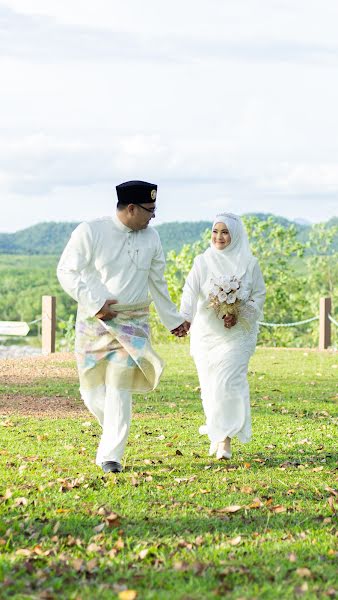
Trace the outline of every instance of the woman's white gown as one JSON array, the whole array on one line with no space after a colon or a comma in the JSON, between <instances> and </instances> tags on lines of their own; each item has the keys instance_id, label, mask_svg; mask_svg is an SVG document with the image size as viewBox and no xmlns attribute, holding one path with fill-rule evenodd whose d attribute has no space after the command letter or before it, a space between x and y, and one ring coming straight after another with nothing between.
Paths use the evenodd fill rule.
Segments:
<instances>
[{"instance_id":1,"label":"woman's white gown","mask_svg":"<svg viewBox=\"0 0 338 600\"><path fill-rule=\"evenodd\" d=\"M192 323L190 331L190 346L199 377L203 407L205 413L208 436L212 444L222 441L227 437L237 436L241 442L248 442L251 437L250 401L247 374L249 360L256 346L258 327L257 321L261 318L265 295L265 287L263 277L257 259L252 257L242 279L242 287L245 291L245 298L242 302L246 325L239 322L229 330L225 328L222 320L218 318L213 308L207 308L209 301L210 280L221 274L212 272L204 254L196 257L192 268L187 278L183 291L180 311L183 317Z\"/></svg>"}]
</instances>

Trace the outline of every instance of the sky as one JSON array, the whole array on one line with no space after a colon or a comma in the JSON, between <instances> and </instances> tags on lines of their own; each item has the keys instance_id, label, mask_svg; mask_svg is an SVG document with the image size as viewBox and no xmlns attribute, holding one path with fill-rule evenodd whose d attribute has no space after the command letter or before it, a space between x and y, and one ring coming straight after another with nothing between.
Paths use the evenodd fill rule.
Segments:
<instances>
[{"instance_id":1,"label":"sky","mask_svg":"<svg viewBox=\"0 0 338 600\"><path fill-rule=\"evenodd\" d=\"M158 184L158 209L156 222L210 220L218 212L268 212L294 219L300 218L318 223L338 214L338 5L337 0L174 0L164 3L153 0L0 0L0 232L13 232L43 221L83 221L111 214L116 204L115 186L125 180L140 179Z\"/></svg>"}]
</instances>

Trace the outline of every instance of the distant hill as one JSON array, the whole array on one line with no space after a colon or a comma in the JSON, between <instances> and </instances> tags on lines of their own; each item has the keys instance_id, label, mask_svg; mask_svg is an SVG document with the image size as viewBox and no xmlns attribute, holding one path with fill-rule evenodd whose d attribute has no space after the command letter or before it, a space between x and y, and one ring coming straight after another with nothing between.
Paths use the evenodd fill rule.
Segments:
<instances>
[{"instance_id":1,"label":"distant hill","mask_svg":"<svg viewBox=\"0 0 338 600\"><path fill-rule=\"evenodd\" d=\"M79 223L74 222L47 222L40 223L20 231L9 234L0 234L0 254L11 254L34 255L46 254L47 255L57 255L61 253L72 232Z\"/></svg>"},{"instance_id":2,"label":"distant hill","mask_svg":"<svg viewBox=\"0 0 338 600\"><path fill-rule=\"evenodd\" d=\"M0 234L0 254L27 255L60 255L72 232L78 223L74 222L49 222L38 224L14 233L4 233ZM170 250L179 251L185 243L190 244L197 240L205 229L211 226L211 222L205 221L199 221L197 222L172 222L159 225L156 228L160 236L165 254ZM296 226L300 240L304 242L307 238L308 232L311 226L306 224L291 221L282 217L275 217L276 220L286 227L292 225ZM265 213L249 213L245 216L255 216L265 221L269 216L275 216ZM327 222L327 226L338 223L338 218L334 217Z\"/></svg>"}]
</instances>

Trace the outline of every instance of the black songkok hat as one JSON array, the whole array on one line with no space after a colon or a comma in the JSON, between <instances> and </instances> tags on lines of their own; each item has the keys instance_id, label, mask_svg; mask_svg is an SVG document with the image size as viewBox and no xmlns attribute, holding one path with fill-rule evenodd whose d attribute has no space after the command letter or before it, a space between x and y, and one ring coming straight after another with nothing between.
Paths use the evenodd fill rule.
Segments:
<instances>
[{"instance_id":1,"label":"black songkok hat","mask_svg":"<svg viewBox=\"0 0 338 600\"><path fill-rule=\"evenodd\" d=\"M133 181L128 181L116 186L116 190L119 203L126 205L131 204L139 204L155 202L157 194L157 185L150 183L142 181L135 180Z\"/></svg>"}]
</instances>

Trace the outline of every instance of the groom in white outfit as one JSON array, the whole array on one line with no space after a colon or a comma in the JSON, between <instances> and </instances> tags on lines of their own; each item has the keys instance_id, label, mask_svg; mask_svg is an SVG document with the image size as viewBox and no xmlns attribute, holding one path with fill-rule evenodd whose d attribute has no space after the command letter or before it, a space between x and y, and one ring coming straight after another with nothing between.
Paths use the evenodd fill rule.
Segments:
<instances>
[{"instance_id":1,"label":"groom in white outfit","mask_svg":"<svg viewBox=\"0 0 338 600\"><path fill-rule=\"evenodd\" d=\"M119 339L107 333L106 323L114 324L117 320L117 307L121 305L142 311L142 323L148 320L147 309L149 291L162 323L177 337L185 336L190 326L181 316L169 296L164 276L165 260L159 236L156 230L148 226L156 211L157 185L141 181L129 181L116 186L118 200L116 214L110 217L82 223L75 229L62 255L57 268L58 278L64 290L79 303L76 328L76 347L78 362L81 396L88 409L95 415L102 427L102 435L95 462L106 472L118 472L122 470L121 462L127 441L131 421L132 403L132 391L141 391L141 387L135 387L135 381L140 374L140 370L127 382L130 364L136 368L131 357L127 355L128 362L118 364L120 355L127 354ZM117 381L121 380L121 372L125 374L123 387L119 389ZM120 379L116 377L117 367ZM128 330L128 323L123 327ZM158 378L151 389L156 386Z\"/></svg>"}]
</instances>

